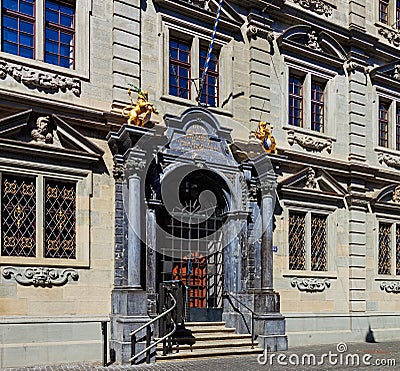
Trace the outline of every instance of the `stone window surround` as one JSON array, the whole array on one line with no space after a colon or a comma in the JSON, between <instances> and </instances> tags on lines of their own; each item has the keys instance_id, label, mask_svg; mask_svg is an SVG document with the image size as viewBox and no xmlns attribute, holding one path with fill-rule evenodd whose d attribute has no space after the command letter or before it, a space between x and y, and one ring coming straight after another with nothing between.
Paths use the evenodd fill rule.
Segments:
<instances>
[{"instance_id":1,"label":"stone window surround","mask_svg":"<svg viewBox=\"0 0 400 371\"><path fill-rule=\"evenodd\" d=\"M285 267L282 272L283 277L310 277L333 278L337 278L337 271L335 262L336 250L336 236L334 232L334 228L336 223L336 216L334 215L335 207L322 205L323 204L315 204L285 200L283 214L284 226L282 230L284 243ZM304 212L306 213L306 248L307 270L289 270L289 245L288 241L289 233L289 211ZM310 268L311 248L310 244L311 232L311 214L327 215L327 271L312 271Z\"/></svg>"},{"instance_id":2,"label":"stone window surround","mask_svg":"<svg viewBox=\"0 0 400 371\"><path fill-rule=\"evenodd\" d=\"M303 89L303 127L298 127L288 124L288 114L289 110L288 103L288 99L284 99L281 110L281 120L284 124L282 128L285 130L292 130L301 132L313 136L329 139L335 142L335 119L334 110L330 107L335 107L336 101L336 96L334 90L334 78L336 73L326 69L316 69L315 66L285 56L285 65L282 82L283 90L288 98L289 86L289 74L294 73L304 76ZM324 98L324 133L311 130L311 83L314 78L317 81L325 83Z\"/></svg>"},{"instance_id":3,"label":"stone window surround","mask_svg":"<svg viewBox=\"0 0 400 371\"><path fill-rule=\"evenodd\" d=\"M377 214L375 220L375 228L374 251L374 261L376 262L374 265L375 281L387 280L391 280L400 281L400 275L395 275L396 265L396 230L395 225L400 226L400 219L395 219L391 216L390 218L386 216L381 214ZM378 254L379 232L379 223L383 223L390 224L391 226L391 275L378 274Z\"/></svg>"},{"instance_id":4,"label":"stone window surround","mask_svg":"<svg viewBox=\"0 0 400 371\"><path fill-rule=\"evenodd\" d=\"M376 86L376 98L374 108L375 126L373 133L374 142L375 146L375 150L381 150L385 152L391 152L398 155L400 154L400 151L396 150L396 113L397 109L400 110L400 95L389 94L384 90ZM379 146L379 104L381 99L389 103L389 117L388 140L389 140L388 147Z\"/></svg>"},{"instance_id":5,"label":"stone window surround","mask_svg":"<svg viewBox=\"0 0 400 371\"><path fill-rule=\"evenodd\" d=\"M396 30L400 28L400 23L399 21L399 26L396 27L397 20L396 9L396 0L389 0L388 15L388 22L387 24L380 21L379 16L379 5L380 1L376 0L375 5L373 9L374 13L375 26L382 28L382 27L391 30Z\"/></svg>"},{"instance_id":6,"label":"stone window surround","mask_svg":"<svg viewBox=\"0 0 400 371\"><path fill-rule=\"evenodd\" d=\"M34 69L42 69L48 71L59 73L64 75L89 79L89 53L90 25L89 18L91 10L91 0L76 0L75 21L75 65L74 69L67 68L51 64L44 62L44 52L45 6L45 0L35 0L35 12L36 16L35 27L35 58L31 59L0 51L0 58L10 62L30 67ZM2 29L1 24L1 16L0 19L0 34Z\"/></svg>"},{"instance_id":7,"label":"stone window surround","mask_svg":"<svg viewBox=\"0 0 400 371\"><path fill-rule=\"evenodd\" d=\"M191 87L191 98L190 100L174 96L169 94L169 43L170 35L191 41L191 78L195 79L199 77L200 44L205 43L209 45L212 30L201 28L174 18L163 16L161 21L162 37L159 37L162 41L160 48L162 57L159 60L159 71L162 71L162 79L163 83L157 93L161 100L187 106L197 105L196 98L198 94L196 89L199 85L199 80L195 80ZM233 74L232 47L228 44L231 39L218 33L214 41L214 48L218 49L219 53L219 92L218 107L207 107L212 111L220 114L232 116L233 112L232 98L225 104L226 99L232 91L233 87Z\"/></svg>"},{"instance_id":8,"label":"stone window surround","mask_svg":"<svg viewBox=\"0 0 400 371\"><path fill-rule=\"evenodd\" d=\"M90 202L90 198L92 183L92 176L91 172L79 171L64 171L58 167L51 170L49 165L44 168L38 169L38 167L28 169L19 165L14 166L0 165L0 173L11 173L18 175L32 176L36 178L36 257L28 257L0 256L1 261L1 265L11 265L15 266L20 265L38 266L89 267L89 260L90 228L89 224ZM76 182L76 259L44 258L44 182L45 178Z\"/></svg>"}]
</instances>

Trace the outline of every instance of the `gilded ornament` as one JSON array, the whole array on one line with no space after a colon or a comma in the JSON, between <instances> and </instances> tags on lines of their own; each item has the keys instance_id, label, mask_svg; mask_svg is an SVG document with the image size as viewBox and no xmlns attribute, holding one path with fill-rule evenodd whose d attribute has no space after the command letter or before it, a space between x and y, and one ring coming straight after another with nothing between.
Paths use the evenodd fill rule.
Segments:
<instances>
[{"instance_id":1,"label":"gilded ornament","mask_svg":"<svg viewBox=\"0 0 400 371\"><path fill-rule=\"evenodd\" d=\"M140 126L142 127L149 122L150 118L152 112L158 114L158 112L154 105L148 101L148 92L140 89L134 86L134 91L138 93L136 104L133 102L132 93L131 89L128 89L128 93L131 104L123 108L122 113L123 117L128 117L127 123L130 125Z\"/></svg>"},{"instance_id":2,"label":"gilded ornament","mask_svg":"<svg viewBox=\"0 0 400 371\"><path fill-rule=\"evenodd\" d=\"M262 146L265 152L268 153L272 153L277 154L276 144L275 139L272 133L273 126L269 125L265 122L260 121L257 129L254 134L255 138L261 141Z\"/></svg>"}]
</instances>

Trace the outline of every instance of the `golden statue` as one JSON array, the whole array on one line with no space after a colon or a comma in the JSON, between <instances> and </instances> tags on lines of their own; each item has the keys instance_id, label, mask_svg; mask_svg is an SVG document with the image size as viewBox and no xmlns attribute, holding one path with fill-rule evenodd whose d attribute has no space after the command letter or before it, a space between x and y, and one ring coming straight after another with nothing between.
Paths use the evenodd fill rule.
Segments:
<instances>
[{"instance_id":1,"label":"golden statue","mask_svg":"<svg viewBox=\"0 0 400 371\"><path fill-rule=\"evenodd\" d=\"M134 86L134 91L138 93L136 104L133 101L131 93L132 93L131 89L128 89L128 93L131 103L131 104L123 108L122 113L123 117L128 117L127 123L143 127L150 120L151 112L158 113L157 109L155 108L153 104L148 101L148 92L140 89Z\"/></svg>"},{"instance_id":2,"label":"golden statue","mask_svg":"<svg viewBox=\"0 0 400 371\"><path fill-rule=\"evenodd\" d=\"M272 153L277 154L276 144L274 136L272 134L273 125L269 125L265 122L260 121L257 129L254 134L255 138L261 141L262 146L265 152L268 153Z\"/></svg>"}]
</instances>

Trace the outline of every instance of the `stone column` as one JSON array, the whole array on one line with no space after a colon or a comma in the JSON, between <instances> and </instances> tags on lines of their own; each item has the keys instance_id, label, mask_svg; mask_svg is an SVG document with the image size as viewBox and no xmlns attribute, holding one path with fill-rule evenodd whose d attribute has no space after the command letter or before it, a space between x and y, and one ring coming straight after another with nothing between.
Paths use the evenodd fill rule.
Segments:
<instances>
[{"instance_id":1,"label":"stone column","mask_svg":"<svg viewBox=\"0 0 400 371\"><path fill-rule=\"evenodd\" d=\"M273 244L273 222L274 208L275 192L277 184L275 180L264 180L260 182L261 188L261 209L262 225L261 260L261 290L272 291L273 289L273 250L272 252Z\"/></svg>"}]
</instances>

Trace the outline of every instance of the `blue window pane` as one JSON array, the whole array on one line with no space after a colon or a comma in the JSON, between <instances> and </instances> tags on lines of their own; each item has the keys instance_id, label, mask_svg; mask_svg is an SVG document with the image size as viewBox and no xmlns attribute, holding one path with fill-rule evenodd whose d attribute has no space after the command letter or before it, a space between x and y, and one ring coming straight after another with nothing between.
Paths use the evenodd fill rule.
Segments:
<instances>
[{"instance_id":1,"label":"blue window pane","mask_svg":"<svg viewBox=\"0 0 400 371\"><path fill-rule=\"evenodd\" d=\"M179 49L182 51L189 52L189 45L183 43L179 43Z\"/></svg>"},{"instance_id":2,"label":"blue window pane","mask_svg":"<svg viewBox=\"0 0 400 371\"><path fill-rule=\"evenodd\" d=\"M5 29L3 29L3 39L6 41L8 41L16 43L18 42L18 35L17 31Z\"/></svg>"},{"instance_id":3,"label":"blue window pane","mask_svg":"<svg viewBox=\"0 0 400 371\"><path fill-rule=\"evenodd\" d=\"M181 77L188 78L189 76L189 72L186 68L180 67L179 70L179 74Z\"/></svg>"},{"instance_id":4,"label":"blue window pane","mask_svg":"<svg viewBox=\"0 0 400 371\"><path fill-rule=\"evenodd\" d=\"M73 19L72 17L61 14L60 19L60 24L66 27L72 28L73 26Z\"/></svg>"},{"instance_id":5,"label":"blue window pane","mask_svg":"<svg viewBox=\"0 0 400 371\"><path fill-rule=\"evenodd\" d=\"M68 68L70 68L71 64L70 59L68 58L62 58L61 56L60 61L60 66Z\"/></svg>"},{"instance_id":6,"label":"blue window pane","mask_svg":"<svg viewBox=\"0 0 400 371\"><path fill-rule=\"evenodd\" d=\"M56 41L58 41L58 32L48 28L46 28L46 32L45 33L46 39Z\"/></svg>"},{"instance_id":7,"label":"blue window pane","mask_svg":"<svg viewBox=\"0 0 400 371\"><path fill-rule=\"evenodd\" d=\"M181 51L180 52L180 56L179 60L184 62L188 62L189 60L189 53Z\"/></svg>"},{"instance_id":8,"label":"blue window pane","mask_svg":"<svg viewBox=\"0 0 400 371\"><path fill-rule=\"evenodd\" d=\"M60 4L60 10L61 12L66 14L69 15L73 15L74 13L74 8L70 6L65 6L67 5Z\"/></svg>"},{"instance_id":9,"label":"blue window pane","mask_svg":"<svg viewBox=\"0 0 400 371\"><path fill-rule=\"evenodd\" d=\"M54 42L48 41L46 41L45 46L45 50L47 53L51 53L58 54L58 44Z\"/></svg>"},{"instance_id":10,"label":"blue window pane","mask_svg":"<svg viewBox=\"0 0 400 371\"><path fill-rule=\"evenodd\" d=\"M171 86L170 84L169 93L170 94L174 96L177 96L178 94L177 88L175 86Z\"/></svg>"},{"instance_id":11,"label":"blue window pane","mask_svg":"<svg viewBox=\"0 0 400 371\"><path fill-rule=\"evenodd\" d=\"M20 31L25 33L32 34L33 36L34 32L34 27L32 23L26 22L21 20L20 23Z\"/></svg>"},{"instance_id":12,"label":"blue window pane","mask_svg":"<svg viewBox=\"0 0 400 371\"><path fill-rule=\"evenodd\" d=\"M46 21L58 24L59 20L58 15L59 14L50 10L46 10Z\"/></svg>"},{"instance_id":13,"label":"blue window pane","mask_svg":"<svg viewBox=\"0 0 400 371\"><path fill-rule=\"evenodd\" d=\"M33 4L30 3L20 2L20 13L27 14L25 15L33 16L34 14L34 9Z\"/></svg>"},{"instance_id":14,"label":"blue window pane","mask_svg":"<svg viewBox=\"0 0 400 371\"><path fill-rule=\"evenodd\" d=\"M61 31L60 36L60 42L64 43L65 44L72 45L73 43L73 36L69 34L63 33Z\"/></svg>"},{"instance_id":15,"label":"blue window pane","mask_svg":"<svg viewBox=\"0 0 400 371\"><path fill-rule=\"evenodd\" d=\"M12 54L18 55L18 48L16 44L11 44L7 42L4 42L3 44L3 48L4 52Z\"/></svg>"},{"instance_id":16,"label":"blue window pane","mask_svg":"<svg viewBox=\"0 0 400 371\"><path fill-rule=\"evenodd\" d=\"M170 49L170 57L171 59L175 59L175 61L178 57L178 53L176 49Z\"/></svg>"},{"instance_id":17,"label":"blue window pane","mask_svg":"<svg viewBox=\"0 0 400 371\"><path fill-rule=\"evenodd\" d=\"M46 1L46 8L52 9L58 11L59 7L59 5L58 4L51 1Z\"/></svg>"},{"instance_id":18,"label":"blue window pane","mask_svg":"<svg viewBox=\"0 0 400 371\"><path fill-rule=\"evenodd\" d=\"M6 27L14 29L18 29L18 21L17 19L5 16L3 18L3 27Z\"/></svg>"},{"instance_id":19,"label":"blue window pane","mask_svg":"<svg viewBox=\"0 0 400 371\"><path fill-rule=\"evenodd\" d=\"M20 56L27 58L29 58L33 59L33 50L31 49L20 46Z\"/></svg>"},{"instance_id":20,"label":"blue window pane","mask_svg":"<svg viewBox=\"0 0 400 371\"><path fill-rule=\"evenodd\" d=\"M72 48L68 46L60 45L60 55L69 57L72 53Z\"/></svg>"},{"instance_id":21,"label":"blue window pane","mask_svg":"<svg viewBox=\"0 0 400 371\"><path fill-rule=\"evenodd\" d=\"M177 49L178 47L178 43L174 40L170 40L170 48Z\"/></svg>"},{"instance_id":22,"label":"blue window pane","mask_svg":"<svg viewBox=\"0 0 400 371\"><path fill-rule=\"evenodd\" d=\"M58 60L57 56L52 55L48 54L46 54L45 57L45 62L57 65L58 64Z\"/></svg>"},{"instance_id":23,"label":"blue window pane","mask_svg":"<svg viewBox=\"0 0 400 371\"><path fill-rule=\"evenodd\" d=\"M18 11L18 1L16 0L4 0L3 4L4 8L15 11Z\"/></svg>"},{"instance_id":24,"label":"blue window pane","mask_svg":"<svg viewBox=\"0 0 400 371\"><path fill-rule=\"evenodd\" d=\"M20 44L25 46L29 46L29 47L33 48L34 43L33 38L33 37L28 35L22 34L20 34Z\"/></svg>"}]
</instances>

